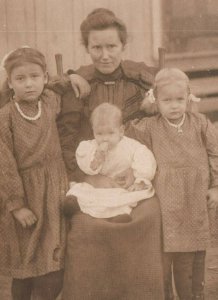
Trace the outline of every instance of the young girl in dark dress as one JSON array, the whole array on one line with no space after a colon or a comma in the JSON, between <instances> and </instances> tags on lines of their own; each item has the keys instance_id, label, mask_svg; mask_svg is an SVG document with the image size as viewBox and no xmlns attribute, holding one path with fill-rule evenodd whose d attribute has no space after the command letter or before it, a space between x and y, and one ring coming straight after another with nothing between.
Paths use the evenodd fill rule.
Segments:
<instances>
[{"instance_id":1,"label":"young girl in dark dress","mask_svg":"<svg viewBox=\"0 0 218 300\"><path fill-rule=\"evenodd\" d=\"M157 107L159 113L155 116L137 121L133 121L127 134L148 146L155 156L157 163L157 170L154 181L154 187L160 201L162 217L163 235L165 300L173 299L171 293L171 270L172 264L176 287L180 300L204 299L204 275L206 250L210 241L209 210L215 208L218 203L218 139L217 130L203 114L190 112L188 106L194 97L190 94L189 79L180 69L166 68L158 72L155 78L153 96L150 92L149 98Z\"/></svg>"},{"instance_id":2,"label":"young girl in dark dress","mask_svg":"<svg viewBox=\"0 0 218 300\"><path fill-rule=\"evenodd\" d=\"M55 300L62 287L63 270L64 266L65 234L65 222L60 209L61 202L68 188L68 182L61 151L56 123L56 118L60 111L60 96L43 88L47 81L46 64L44 56L38 50L26 47L17 49L8 55L4 62L4 66L7 72L9 86L13 91L13 97L0 111L0 139L1 149L0 164L1 168L0 185L0 197L3 208L1 218L1 232L5 233L4 249L1 249L1 269L12 277L12 296L14 300L29 300L34 293L39 300Z\"/></svg>"}]
</instances>

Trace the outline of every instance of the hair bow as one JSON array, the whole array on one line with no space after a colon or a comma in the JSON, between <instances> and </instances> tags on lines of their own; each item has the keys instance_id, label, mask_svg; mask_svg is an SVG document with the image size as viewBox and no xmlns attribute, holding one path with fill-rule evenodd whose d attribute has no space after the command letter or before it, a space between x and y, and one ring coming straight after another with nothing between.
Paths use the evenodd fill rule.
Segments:
<instances>
[{"instance_id":1,"label":"hair bow","mask_svg":"<svg viewBox=\"0 0 218 300\"><path fill-rule=\"evenodd\" d=\"M154 94L153 89L149 89L145 96L146 99L151 103L155 103L155 98Z\"/></svg>"},{"instance_id":2,"label":"hair bow","mask_svg":"<svg viewBox=\"0 0 218 300\"><path fill-rule=\"evenodd\" d=\"M196 96L191 93L190 93L188 97L188 99L191 103L191 101L196 102L200 102L201 98L196 97Z\"/></svg>"},{"instance_id":3,"label":"hair bow","mask_svg":"<svg viewBox=\"0 0 218 300\"><path fill-rule=\"evenodd\" d=\"M145 96L145 98L151 103L155 103L155 99L156 101L154 94L153 89L149 89ZM196 102L200 102L201 98L196 97L196 96L191 93L190 93L188 97L188 99L191 103L191 101Z\"/></svg>"}]
</instances>

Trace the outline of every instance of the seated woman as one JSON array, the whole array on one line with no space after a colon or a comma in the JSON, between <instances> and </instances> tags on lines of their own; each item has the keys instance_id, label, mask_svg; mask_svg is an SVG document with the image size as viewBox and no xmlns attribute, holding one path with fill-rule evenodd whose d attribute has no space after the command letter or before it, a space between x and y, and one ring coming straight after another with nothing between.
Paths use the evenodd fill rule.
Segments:
<instances>
[{"instance_id":1,"label":"seated woman","mask_svg":"<svg viewBox=\"0 0 218 300\"><path fill-rule=\"evenodd\" d=\"M100 299L109 300L114 299L125 300L164 299L163 288L161 231L161 221L159 204L158 199L154 196L145 200L140 201L130 214L132 220L122 223L108 222L103 218L94 218L87 214L77 211L70 220L70 229L68 233L67 242L65 273L63 291L63 300L75 300L86 299L93 300ZM98 105L104 102L112 103L122 110L124 125L130 120L144 115L140 108L146 92L150 88L153 78L153 69L148 67L143 63L138 63L131 61L122 61L122 56L127 40L127 32L125 24L110 11L106 9L97 9L88 15L81 25L81 32L84 45L91 57L93 64L89 66L81 67L77 73L84 77L89 83L91 87L91 94L83 100L76 99L73 92L68 92L63 96L62 109L58 122L63 155L68 172L69 180L84 182L84 177L94 187L113 187L122 182L122 178L118 180L104 175L86 175L78 169L75 157L75 152L80 141L93 139L92 127L90 123L90 115ZM132 178L127 173L125 168L123 177ZM110 123L111 116L107 115L106 120ZM75 99L75 104L72 110L72 99ZM151 180L153 175L149 175L147 179ZM112 201L116 204L116 195ZM123 155L129 150L124 149ZM104 157L103 153L97 153Z\"/></svg>"},{"instance_id":2,"label":"seated woman","mask_svg":"<svg viewBox=\"0 0 218 300\"><path fill-rule=\"evenodd\" d=\"M128 121L145 116L145 111L140 109L141 105L146 93L152 85L154 72L158 69L146 65L142 62L136 62L128 60L122 60L123 55L127 41L127 30L123 21L116 17L112 11L103 8L99 8L90 13L82 23L80 28L83 43L92 60L93 64L82 67L76 71L67 70L71 81L76 81L75 77L79 75L86 79L91 87L91 91L89 95L83 99L78 100L72 90L69 90L69 83L54 82L53 86L63 94L62 110L58 119L58 123L63 155L70 180L76 180L81 181L82 178L77 166L75 158L75 151L80 141L93 138L93 134L91 128L89 119L92 112L99 104L106 102L117 105L121 110L123 115L124 126ZM74 106L70 105L72 102L74 98Z\"/></svg>"},{"instance_id":3,"label":"seated woman","mask_svg":"<svg viewBox=\"0 0 218 300\"><path fill-rule=\"evenodd\" d=\"M77 196L81 211L97 218L108 218L108 220L115 222L126 222L131 221L130 215L132 208L137 206L138 201L154 196L154 190L152 186L151 181L154 177L156 166L155 158L149 149L135 140L124 136L124 127L122 124L122 114L119 108L109 103L103 103L95 108L91 116L91 123L95 139L81 142L76 151L76 157L78 165L83 172L88 175L94 175L99 174L110 177L116 182L116 178L122 171L124 178L126 172L132 171L132 181L128 187L126 182L124 185L110 188L102 188L99 181L97 182L100 187L96 188L87 183L71 183L71 189L67 192L68 197L65 203L64 208L67 214L76 204L77 200L69 195ZM106 118L110 116L109 120Z\"/></svg>"}]
</instances>

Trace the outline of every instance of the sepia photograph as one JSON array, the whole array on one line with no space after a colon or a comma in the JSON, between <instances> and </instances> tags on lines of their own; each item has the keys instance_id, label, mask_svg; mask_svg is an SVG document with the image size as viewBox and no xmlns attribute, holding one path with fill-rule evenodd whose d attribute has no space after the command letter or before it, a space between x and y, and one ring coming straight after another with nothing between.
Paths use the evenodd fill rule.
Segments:
<instances>
[{"instance_id":1,"label":"sepia photograph","mask_svg":"<svg viewBox=\"0 0 218 300\"><path fill-rule=\"evenodd\" d=\"M218 0L0 0L0 300L218 300Z\"/></svg>"}]
</instances>

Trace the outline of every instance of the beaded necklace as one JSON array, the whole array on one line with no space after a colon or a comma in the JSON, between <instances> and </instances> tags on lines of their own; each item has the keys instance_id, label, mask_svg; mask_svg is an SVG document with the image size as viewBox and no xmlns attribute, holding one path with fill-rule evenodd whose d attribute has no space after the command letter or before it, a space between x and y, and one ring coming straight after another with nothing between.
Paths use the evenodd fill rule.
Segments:
<instances>
[{"instance_id":1,"label":"beaded necklace","mask_svg":"<svg viewBox=\"0 0 218 300\"><path fill-rule=\"evenodd\" d=\"M30 121L34 121L40 118L41 116L41 111L42 113L41 106L41 101L38 101L38 110L37 114L33 117L30 117L24 114L19 105L18 102L14 102L17 109L21 116L25 119Z\"/></svg>"},{"instance_id":2,"label":"beaded necklace","mask_svg":"<svg viewBox=\"0 0 218 300\"><path fill-rule=\"evenodd\" d=\"M181 128L184 123L185 119L185 115L184 113L181 121L179 124L177 124L171 123L166 117L165 119L169 125L176 128L178 133L182 133L183 132L182 128Z\"/></svg>"}]
</instances>

